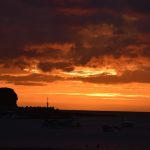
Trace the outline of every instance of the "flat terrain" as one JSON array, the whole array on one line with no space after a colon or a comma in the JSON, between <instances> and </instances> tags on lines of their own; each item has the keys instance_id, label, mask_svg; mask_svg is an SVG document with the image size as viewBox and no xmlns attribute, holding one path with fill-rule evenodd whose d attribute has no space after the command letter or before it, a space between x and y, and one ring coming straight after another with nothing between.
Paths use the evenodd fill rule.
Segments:
<instances>
[{"instance_id":1,"label":"flat terrain","mask_svg":"<svg viewBox=\"0 0 150 150\"><path fill-rule=\"evenodd\" d=\"M42 119L43 118L31 119L27 118L25 119L20 116L6 116L0 118L0 149L8 149L12 148L17 149L50 149L54 149L67 150L67 149L74 150L76 149L79 150L89 149L93 150L97 149L108 150L150 150L150 113L143 113L109 112L103 112L69 111L64 112L70 114L71 117L56 118Z\"/></svg>"}]
</instances>

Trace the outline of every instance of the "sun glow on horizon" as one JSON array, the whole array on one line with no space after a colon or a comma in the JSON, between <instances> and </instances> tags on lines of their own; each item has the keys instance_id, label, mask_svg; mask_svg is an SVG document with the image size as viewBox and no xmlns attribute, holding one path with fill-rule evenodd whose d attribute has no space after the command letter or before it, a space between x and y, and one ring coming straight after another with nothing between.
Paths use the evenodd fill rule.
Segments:
<instances>
[{"instance_id":1,"label":"sun glow on horizon","mask_svg":"<svg viewBox=\"0 0 150 150\"><path fill-rule=\"evenodd\" d=\"M64 74L72 76L85 77L93 76L98 75L115 75L113 76L117 75L117 73L115 69L102 68L98 68L84 67L76 67L74 71L70 72L63 72Z\"/></svg>"},{"instance_id":2,"label":"sun glow on horizon","mask_svg":"<svg viewBox=\"0 0 150 150\"><path fill-rule=\"evenodd\" d=\"M41 93L35 93L33 94L42 95L62 95L77 96L81 96L96 97L107 97L105 98L109 97L120 98L122 97L127 98L134 98L138 97L139 99L139 97L144 98L150 98L150 95L144 95L132 94L128 94L114 93L68 93L70 92L66 93L60 93L56 92L52 93L48 92L44 93L45 92Z\"/></svg>"},{"instance_id":3,"label":"sun glow on horizon","mask_svg":"<svg viewBox=\"0 0 150 150\"><path fill-rule=\"evenodd\" d=\"M109 111L107 110L118 111L144 111L149 112L150 98L150 94L148 94L149 89L149 85L147 84L138 84L114 85L107 85L103 84L101 85L88 83L69 81L61 81L59 82L54 82L46 86L31 86L26 88L25 86L21 85L17 85L7 84L3 83L4 86L8 86L14 89L18 95L18 106L39 106L44 107L46 104L46 98L49 97L49 100L50 106L54 106L55 108L62 109L71 110L69 109L80 110L102 110ZM135 89L136 88L135 92L133 89Z\"/></svg>"}]
</instances>

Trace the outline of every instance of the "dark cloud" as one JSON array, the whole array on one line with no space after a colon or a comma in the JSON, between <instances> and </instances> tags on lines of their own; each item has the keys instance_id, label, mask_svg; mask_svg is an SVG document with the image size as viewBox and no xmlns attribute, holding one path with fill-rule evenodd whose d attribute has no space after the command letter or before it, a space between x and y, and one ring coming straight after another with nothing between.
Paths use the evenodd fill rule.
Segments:
<instances>
[{"instance_id":1,"label":"dark cloud","mask_svg":"<svg viewBox=\"0 0 150 150\"><path fill-rule=\"evenodd\" d=\"M45 86L48 85L44 83L30 82L26 82L22 81L21 83L21 81L17 82L8 82L7 80L7 83L11 83L15 85L19 85L28 86Z\"/></svg>"},{"instance_id":2,"label":"dark cloud","mask_svg":"<svg viewBox=\"0 0 150 150\"><path fill-rule=\"evenodd\" d=\"M130 7L138 12L146 13L150 13L150 1L148 0L141 0L143 1L139 0L129 0L127 1Z\"/></svg>"},{"instance_id":3,"label":"dark cloud","mask_svg":"<svg viewBox=\"0 0 150 150\"><path fill-rule=\"evenodd\" d=\"M45 63L40 63L38 64L38 68L45 72L49 72L53 70L54 69L61 69L61 70L69 72L74 70L74 68L70 63L60 62L55 63L49 62L43 62Z\"/></svg>"},{"instance_id":4,"label":"dark cloud","mask_svg":"<svg viewBox=\"0 0 150 150\"><path fill-rule=\"evenodd\" d=\"M113 10L120 11L128 9L133 9L137 11L148 13L150 9L150 2L147 0L142 0L144 1L138 0L114 0L116 1L108 0L89 0L46 0L42 1L38 0L22 0L22 2L31 6L40 8L42 7L47 8L47 7L52 9L55 8L80 8L84 9L85 8L92 9L92 8L96 9L101 9L108 8Z\"/></svg>"},{"instance_id":5,"label":"dark cloud","mask_svg":"<svg viewBox=\"0 0 150 150\"><path fill-rule=\"evenodd\" d=\"M31 74L29 75L18 76L8 75L0 75L0 80L3 81L7 82L8 83L12 83L18 85L45 85L51 82L54 82L59 80L63 80L64 79L58 76L49 75L35 74Z\"/></svg>"},{"instance_id":6,"label":"dark cloud","mask_svg":"<svg viewBox=\"0 0 150 150\"><path fill-rule=\"evenodd\" d=\"M147 0L103 0L32 0L14 0L13 2L9 0L0 0L0 64L5 68L14 67L18 67L22 69L29 68L34 65L35 65L44 72L51 71L54 69L59 69L67 72L72 71L77 66L87 66L90 61L94 58L103 60L104 57L112 57L119 60L123 57L130 58L135 60L135 58L139 59L139 56L148 60L150 55L149 51L150 47L149 36L150 29L149 28L150 23L149 19L150 2ZM62 44L73 43L73 46L67 50ZM61 45L62 49L53 46L49 47L43 47L47 44L52 45ZM117 80L124 80L122 77ZM102 65L106 63L101 61ZM145 64L145 66L149 66L149 64Z\"/></svg>"}]
</instances>

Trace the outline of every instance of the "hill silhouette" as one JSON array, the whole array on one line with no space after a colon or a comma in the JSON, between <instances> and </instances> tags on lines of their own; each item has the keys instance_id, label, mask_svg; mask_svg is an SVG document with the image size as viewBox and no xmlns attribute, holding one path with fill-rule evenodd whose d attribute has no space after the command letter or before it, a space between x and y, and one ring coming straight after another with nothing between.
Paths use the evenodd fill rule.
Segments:
<instances>
[{"instance_id":1,"label":"hill silhouette","mask_svg":"<svg viewBox=\"0 0 150 150\"><path fill-rule=\"evenodd\" d=\"M5 88L7 87L3 88L0 88L0 108L8 109L15 108L17 107L17 103L18 97L14 90L10 88Z\"/></svg>"}]
</instances>

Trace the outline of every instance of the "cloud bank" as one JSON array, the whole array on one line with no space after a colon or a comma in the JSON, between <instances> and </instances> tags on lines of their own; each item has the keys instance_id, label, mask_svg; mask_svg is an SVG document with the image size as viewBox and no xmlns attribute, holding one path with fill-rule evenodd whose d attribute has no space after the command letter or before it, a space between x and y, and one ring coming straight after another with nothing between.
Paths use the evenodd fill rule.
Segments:
<instances>
[{"instance_id":1,"label":"cloud bank","mask_svg":"<svg viewBox=\"0 0 150 150\"><path fill-rule=\"evenodd\" d=\"M12 2L9 0L0 0L0 69L0 80L17 84L25 84L24 81L28 81L27 85L43 85L50 82L60 80L79 80L85 82L113 84L120 83L129 83L134 82L145 83L149 83L150 53L150 19L150 2L147 0L114 0L116 1L108 0L43 0L15 0ZM24 78L18 74L17 78L10 74L4 74L3 70L8 68L8 73L11 68L16 68L23 71L25 70L28 72ZM95 73L91 73L95 71L99 71L99 74ZM114 70L115 73L109 72L109 70ZM31 78L36 74L36 78ZM48 75L50 79L46 79Z\"/></svg>"}]
</instances>

